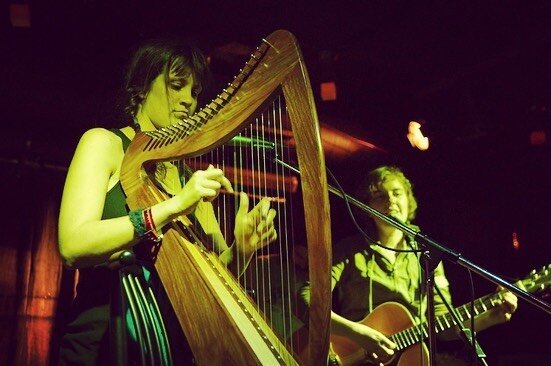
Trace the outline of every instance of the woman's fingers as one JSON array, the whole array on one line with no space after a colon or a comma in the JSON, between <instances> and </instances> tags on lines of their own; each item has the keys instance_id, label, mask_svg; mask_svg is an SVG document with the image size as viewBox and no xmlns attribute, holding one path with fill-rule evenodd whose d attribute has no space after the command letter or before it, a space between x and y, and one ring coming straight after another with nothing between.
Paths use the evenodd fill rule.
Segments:
<instances>
[{"instance_id":1,"label":"woman's fingers","mask_svg":"<svg viewBox=\"0 0 551 366\"><path fill-rule=\"evenodd\" d=\"M221 185L227 192L232 193L234 192L231 182L224 176L223 175L220 181Z\"/></svg>"},{"instance_id":2,"label":"woman's fingers","mask_svg":"<svg viewBox=\"0 0 551 366\"><path fill-rule=\"evenodd\" d=\"M259 222L256 229L257 233L261 234L273 228L273 222L276 215L276 211L273 209L269 209L268 214L264 217L258 218Z\"/></svg>"},{"instance_id":3,"label":"woman's fingers","mask_svg":"<svg viewBox=\"0 0 551 366\"><path fill-rule=\"evenodd\" d=\"M231 183L224 175L223 171L219 168L215 168L210 164L206 170L200 170L195 172L192 178L195 184L195 188L198 190L201 197L211 200L217 197L219 193L219 190L223 188L229 192L233 192L233 189Z\"/></svg>"}]
</instances>

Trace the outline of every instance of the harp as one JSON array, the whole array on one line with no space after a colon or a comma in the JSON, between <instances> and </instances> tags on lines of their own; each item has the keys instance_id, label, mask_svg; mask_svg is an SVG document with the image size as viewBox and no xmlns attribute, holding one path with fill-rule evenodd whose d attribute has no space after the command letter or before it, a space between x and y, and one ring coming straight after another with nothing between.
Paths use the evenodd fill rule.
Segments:
<instances>
[{"instance_id":1,"label":"harp","mask_svg":"<svg viewBox=\"0 0 551 366\"><path fill-rule=\"evenodd\" d=\"M193 240L182 228L185 216L166 227L163 242L155 256L155 266L198 364L263 365L289 365L298 364L321 365L326 363L329 345L329 324L331 304L330 277L331 260L329 208L324 158L314 100L301 52L293 35L286 31L278 30L265 38L233 81L210 103L185 122L148 133L138 133L127 150L121 170L121 181L130 209L147 207L167 198L166 194L155 185L145 172L145 167L151 163L198 157L223 147L243 135L243 131L258 130L257 122L275 100L284 99L288 122L287 139L282 145L292 142L298 163L302 214L308 261L307 277L311 287L311 302L308 313L307 326L308 347L299 351L289 346L289 337L284 337L273 327L273 319L261 311L244 286L219 261L217 255ZM286 235L279 226L279 237Z\"/></svg>"}]
</instances>

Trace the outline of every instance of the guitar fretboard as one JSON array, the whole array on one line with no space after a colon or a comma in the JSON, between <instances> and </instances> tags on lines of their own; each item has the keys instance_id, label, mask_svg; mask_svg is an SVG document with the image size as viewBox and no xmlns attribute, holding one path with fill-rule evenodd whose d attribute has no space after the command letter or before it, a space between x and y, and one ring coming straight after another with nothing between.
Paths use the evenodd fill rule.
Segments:
<instances>
[{"instance_id":1,"label":"guitar fretboard","mask_svg":"<svg viewBox=\"0 0 551 366\"><path fill-rule=\"evenodd\" d=\"M484 296L474 301L474 309L471 308L471 303L465 304L455 309L458 318L463 322L488 310L495 306L501 297L501 293L497 293ZM398 350L402 350L412 345L420 342L428 337L428 326L427 322L422 322L421 324L408 328L389 337L398 346ZM453 316L449 313L435 317L435 328L437 334L456 325L456 323ZM473 314L470 310L474 310Z\"/></svg>"}]
</instances>

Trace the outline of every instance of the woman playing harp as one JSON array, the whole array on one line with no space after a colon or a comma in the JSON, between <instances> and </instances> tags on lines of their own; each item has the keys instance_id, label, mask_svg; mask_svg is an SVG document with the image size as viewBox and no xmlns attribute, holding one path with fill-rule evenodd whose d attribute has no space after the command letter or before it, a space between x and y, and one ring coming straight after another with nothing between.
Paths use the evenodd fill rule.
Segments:
<instances>
[{"instance_id":1,"label":"woman playing harp","mask_svg":"<svg viewBox=\"0 0 551 366\"><path fill-rule=\"evenodd\" d=\"M78 144L69 169L62 198L59 222L59 250L65 265L79 270L80 275L77 293L61 342L60 364L104 364L108 358L109 284L105 282L113 278L105 265L118 256L121 251L129 250L142 240L157 240L162 227L178 216L197 212L199 220L203 225L223 263L230 266L235 274L240 274L248 261L234 261L234 257L248 258L260 247L268 244L277 237L273 223L276 213L265 198L249 211L249 200L246 194L240 192L240 202L235 221L235 245L227 244L218 226L210 203L223 190L233 192L231 184L222 170L211 166L193 173L182 187L180 172L170 163L159 163L154 174L158 183L171 197L150 207L128 212L119 178L125 149L138 131L150 131L173 124L194 114L207 70L204 56L196 49L176 40L154 40L146 43L134 54L126 75L126 90L128 97L126 110L134 123L118 130L92 129L84 133Z\"/></svg>"}]
</instances>

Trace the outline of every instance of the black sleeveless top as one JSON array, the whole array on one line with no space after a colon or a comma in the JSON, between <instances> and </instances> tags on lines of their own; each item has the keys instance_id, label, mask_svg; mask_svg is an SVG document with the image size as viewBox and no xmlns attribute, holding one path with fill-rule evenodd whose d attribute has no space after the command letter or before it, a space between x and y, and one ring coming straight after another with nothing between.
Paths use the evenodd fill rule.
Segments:
<instances>
[{"instance_id":1,"label":"black sleeveless top","mask_svg":"<svg viewBox=\"0 0 551 366\"><path fill-rule=\"evenodd\" d=\"M94 267L79 269L79 279L77 287L77 295L72 303L69 319L60 342L59 365L90 365L107 364L109 360L109 339L107 330L109 321L110 286L119 279L117 271L110 270L104 267ZM126 199L120 181L106 193L102 219L114 218L128 215L128 209L126 205ZM121 139L124 152L131 142L119 129L110 130Z\"/></svg>"},{"instance_id":2,"label":"black sleeveless top","mask_svg":"<svg viewBox=\"0 0 551 366\"><path fill-rule=\"evenodd\" d=\"M110 363L109 354L109 333L108 328L110 317L110 294L112 287L119 282L118 271L100 267L79 269L79 282L77 288L77 295L72 305L69 319L60 342L59 359L59 365L106 365ZM172 345L171 350L173 365L194 365L193 356L178 320L156 273L152 271L149 283L156 297L166 328L167 333ZM109 190L106 196L102 219L106 219L126 216L129 210L126 204L126 198L119 180L116 185ZM131 141L119 130L110 130L121 139L125 153Z\"/></svg>"}]
</instances>

